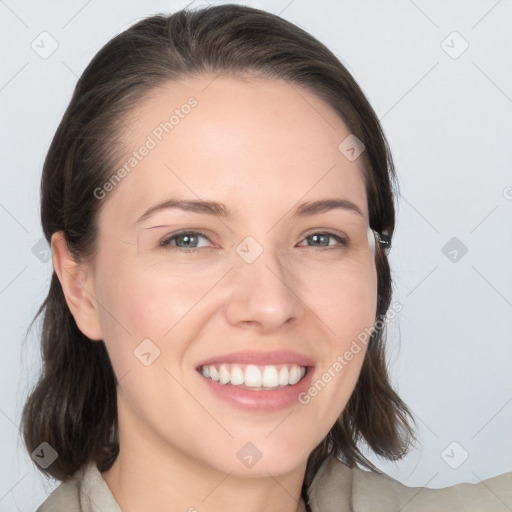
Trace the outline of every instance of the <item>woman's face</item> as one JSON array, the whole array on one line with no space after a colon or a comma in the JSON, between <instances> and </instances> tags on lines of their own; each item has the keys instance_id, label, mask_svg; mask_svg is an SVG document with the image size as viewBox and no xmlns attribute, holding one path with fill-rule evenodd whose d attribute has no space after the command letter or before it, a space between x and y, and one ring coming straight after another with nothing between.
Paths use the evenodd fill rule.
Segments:
<instances>
[{"instance_id":1,"label":"woman's face","mask_svg":"<svg viewBox=\"0 0 512 512\"><path fill-rule=\"evenodd\" d=\"M116 177L94 194L103 202L99 220L98 250L89 287L97 302L98 323L117 377L121 448L135 442L163 455L187 457L227 473L255 476L281 474L302 465L334 424L354 388L365 353L364 343L356 350L353 340L373 326L376 312L376 270L367 239L368 207L360 159L348 159L338 146L351 134L336 114L317 97L298 86L261 78L208 77L170 83L147 97L125 123L124 155L116 168ZM344 199L356 206L312 209L299 215L303 203ZM201 373L201 365L211 362L221 374L219 379L233 378L236 385L216 382ZM174 201L220 203L226 208L199 206L189 209L168 206ZM274 389L256 389L260 372L263 384ZM302 381L292 384L301 374L300 366L307 367ZM237 384L243 376L247 389Z\"/></svg>"}]
</instances>

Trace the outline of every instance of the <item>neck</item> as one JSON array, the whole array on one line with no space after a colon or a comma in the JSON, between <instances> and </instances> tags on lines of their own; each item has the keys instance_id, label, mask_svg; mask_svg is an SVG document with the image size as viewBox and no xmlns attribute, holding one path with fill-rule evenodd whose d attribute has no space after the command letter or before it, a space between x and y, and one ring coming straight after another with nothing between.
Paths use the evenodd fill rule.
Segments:
<instances>
[{"instance_id":1,"label":"neck","mask_svg":"<svg viewBox=\"0 0 512 512\"><path fill-rule=\"evenodd\" d=\"M167 512L171 510L180 510L188 512L210 512L227 511L264 512L269 511L292 512L306 512L306 508L301 496L301 491L307 460L286 474L274 475L267 471L257 476L249 476L239 475L234 472L224 472L188 454L153 434L139 430L132 417L129 421L124 421L122 412L119 416L120 454L111 468L102 474L103 478L123 512Z\"/></svg>"}]
</instances>

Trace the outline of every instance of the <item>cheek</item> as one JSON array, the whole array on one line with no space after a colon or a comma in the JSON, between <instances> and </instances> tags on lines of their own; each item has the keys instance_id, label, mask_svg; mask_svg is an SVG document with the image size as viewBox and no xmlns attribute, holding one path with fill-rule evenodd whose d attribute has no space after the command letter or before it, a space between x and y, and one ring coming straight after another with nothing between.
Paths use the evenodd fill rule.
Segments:
<instances>
[{"instance_id":1,"label":"cheek","mask_svg":"<svg viewBox=\"0 0 512 512\"><path fill-rule=\"evenodd\" d=\"M122 298L124 305L123 315L127 316L128 322L132 327L133 331L141 335L158 339L163 339L188 316L196 317L196 308L216 281L205 275L204 278L196 272L184 271L172 271L149 267L149 268L132 269L130 280L123 283Z\"/></svg>"},{"instance_id":2,"label":"cheek","mask_svg":"<svg viewBox=\"0 0 512 512\"><path fill-rule=\"evenodd\" d=\"M372 326L375 320L377 295L377 279L375 267L362 262L347 269L334 267L330 273L324 269L310 269L302 283L304 297L317 316L329 327L329 332L335 338L333 342L341 350L348 340L356 336L365 329Z\"/></svg>"},{"instance_id":3,"label":"cheek","mask_svg":"<svg viewBox=\"0 0 512 512\"><path fill-rule=\"evenodd\" d=\"M102 315L102 319L107 326L118 330L120 324L135 336L156 336L160 337L180 319L184 317L194 304L198 302L204 292L203 288L207 288L208 281L202 287L196 279L191 283L190 274L162 272L160 268L144 267L133 258L109 268L98 276L98 294L101 298L105 310Z\"/></svg>"},{"instance_id":4,"label":"cheek","mask_svg":"<svg viewBox=\"0 0 512 512\"><path fill-rule=\"evenodd\" d=\"M115 370L118 375L129 370L134 363L134 352L143 340L150 339L160 351L176 358L185 350L186 336L183 343L177 343L178 338L174 334L182 331L183 319L193 319L200 324L196 311L196 307L216 281L205 275L179 268L173 271L158 265L143 265L134 258L127 258L123 261L118 260L109 264L105 259L96 277L98 301L103 305L99 308L100 320L106 344ZM168 343L171 338L173 343Z\"/></svg>"},{"instance_id":5,"label":"cheek","mask_svg":"<svg viewBox=\"0 0 512 512\"><path fill-rule=\"evenodd\" d=\"M336 297L332 297L331 305L329 310L332 328L335 334L332 347L333 351L329 365L331 372L336 371L343 374L344 386L355 386L365 355L368 343L374 326L377 309L377 283L376 272L361 271L353 273L336 283L336 288L340 290Z\"/></svg>"},{"instance_id":6,"label":"cheek","mask_svg":"<svg viewBox=\"0 0 512 512\"><path fill-rule=\"evenodd\" d=\"M325 273L310 272L304 283L306 295L309 299L309 305L325 326L325 336L321 353L321 361L311 386L304 396L298 400L304 405L315 408L315 415L325 418L325 425L330 428L344 408L357 382L367 349L376 316L377 278L375 268L371 269L369 265L362 263L358 265L351 265L350 271L331 272L329 280L325 280ZM318 290L321 275L324 275L322 291Z\"/></svg>"}]
</instances>

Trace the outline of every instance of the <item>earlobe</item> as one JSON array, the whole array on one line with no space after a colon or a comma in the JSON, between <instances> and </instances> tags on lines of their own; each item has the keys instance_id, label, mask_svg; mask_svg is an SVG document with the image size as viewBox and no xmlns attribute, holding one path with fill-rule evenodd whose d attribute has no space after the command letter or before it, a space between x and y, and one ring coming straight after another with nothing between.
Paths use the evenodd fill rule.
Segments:
<instances>
[{"instance_id":1,"label":"earlobe","mask_svg":"<svg viewBox=\"0 0 512 512\"><path fill-rule=\"evenodd\" d=\"M94 284L92 275L87 264L79 262L73 257L69 249L63 232L59 231L52 235L51 243L53 266L59 280L68 306L80 331L92 340L99 340L103 339L98 312L98 304L94 294Z\"/></svg>"}]
</instances>

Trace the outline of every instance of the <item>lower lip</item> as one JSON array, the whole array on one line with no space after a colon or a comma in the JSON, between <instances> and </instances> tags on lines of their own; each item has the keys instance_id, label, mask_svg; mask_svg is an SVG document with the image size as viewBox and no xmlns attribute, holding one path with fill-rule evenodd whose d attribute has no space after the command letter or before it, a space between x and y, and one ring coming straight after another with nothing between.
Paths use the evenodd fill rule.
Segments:
<instances>
[{"instance_id":1,"label":"lower lip","mask_svg":"<svg viewBox=\"0 0 512 512\"><path fill-rule=\"evenodd\" d=\"M199 371L198 373L200 378L209 388L215 396L242 410L271 412L282 410L299 403L298 396L309 388L313 372L314 367L308 367L306 374L303 379L294 385L289 385L285 387L272 390L251 390L227 384L221 384L203 376Z\"/></svg>"}]
</instances>

